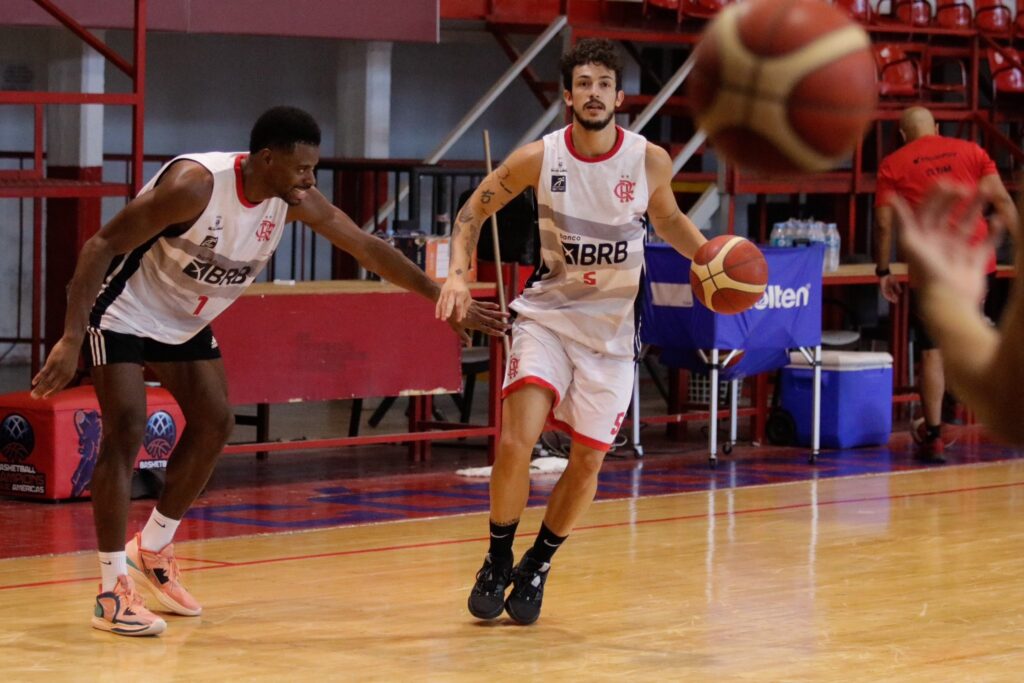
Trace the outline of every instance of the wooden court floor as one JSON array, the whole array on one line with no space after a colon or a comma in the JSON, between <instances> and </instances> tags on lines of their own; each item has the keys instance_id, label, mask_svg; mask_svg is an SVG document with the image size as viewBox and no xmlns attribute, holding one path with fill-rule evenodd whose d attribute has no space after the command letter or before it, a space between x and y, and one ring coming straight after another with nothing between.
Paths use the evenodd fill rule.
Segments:
<instances>
[{"instance_id":1,"label":"wooden court floor","mask_svg":"<svg viewBox=\"0 0 1024 683\"><path fill-rule=\"evenodd\" d=\"M503 619L486 625L474 621L465 610L465 599L484 550L485 514L187 542L178 545L190 586L206 606L202 618L170 617L168 632L154 639L116 638L87 626L96 572L93 552L0 560L0 672L4 681L414 681L574 680L579 681L1021 681L1024 674L1024 461L1012 461L598 502L555 560L540 622L521 628ZM517 550L524 550L539 522L539 509L529 509Z\"/></svg>"}]
</instances>

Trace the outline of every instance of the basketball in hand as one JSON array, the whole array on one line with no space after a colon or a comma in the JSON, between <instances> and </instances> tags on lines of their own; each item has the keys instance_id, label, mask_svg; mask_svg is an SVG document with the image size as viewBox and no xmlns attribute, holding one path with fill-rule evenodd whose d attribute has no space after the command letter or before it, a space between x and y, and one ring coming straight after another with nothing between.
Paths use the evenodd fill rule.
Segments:
<instances>
[{"instance_id":1,"label":"basketball in hand","mask_svg":"<svg viewBox=\"0 0 1024 683\"><path fill-rule=\"evenodd\" d=\"M761 298L768 282L768 266L763 254L755 245L746 239L733 235L722 235L709 240L697 250L691 263L690 282L694 296L706 307L717 313L736 314L748 310Z\"/></svg>"},{"instance_id":2,"label":"basketball in hand","mask_svg":"<svg viewBox=\"0 0 1024 683\"><path fill-rule=\"evenodd\" d=\"M877 104L876 70L868 34L839 9L821 0L750 0L727 6L709 23L695 51L695 62L688 80L688 92L697 122L706 133L716 151L741 168L763 172L823 171L834 167L852 154L874 117Z\"/></svg>"}]
</instances>

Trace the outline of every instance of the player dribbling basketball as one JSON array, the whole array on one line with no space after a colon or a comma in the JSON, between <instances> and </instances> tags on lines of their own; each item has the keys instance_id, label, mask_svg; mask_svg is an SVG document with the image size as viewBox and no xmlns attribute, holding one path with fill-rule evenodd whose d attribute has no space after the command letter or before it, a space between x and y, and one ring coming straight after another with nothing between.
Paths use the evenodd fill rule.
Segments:
<instances>
[{"instance_id":1,"label":"player dribbling basketball","mask_svg":"<svg viewBox=\"0 0 1024 683\"><path fill-rule=\"evenodd\" d=\"M671 186L671 160L664 150L613 124L615 108L622 103L621 65L612 42L586 38L562 59L564 99L573 114L573 124L519 149L481 183L458 216L453 233L453 251L449 274L437 306L437 317L461 319L471 300L465 276L483 221L529 186L536 188L540 218L542 266L512 307L517 316L505 382L501 439L491 479L490 547L469 598L469 612L481 619L495 619L505 610L516 623L531 624L539 617L544 588L553 555L592 502L603 457L613 440L630 400L637 340L636 304L643 261L645 211L658 234L689 259L706 240L678 207ZM533 447L548 422L573 435L568 465L552 492L541 529L534 544L515 567L512 549L517 526L529 494L529 462Z\"/></svg>"}]
</instances>

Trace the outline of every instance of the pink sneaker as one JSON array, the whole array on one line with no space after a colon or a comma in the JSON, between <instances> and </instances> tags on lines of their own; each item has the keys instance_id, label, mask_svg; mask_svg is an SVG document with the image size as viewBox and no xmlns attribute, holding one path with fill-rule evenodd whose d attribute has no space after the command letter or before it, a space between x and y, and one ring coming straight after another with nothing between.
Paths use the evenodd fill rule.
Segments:
<instances>
[{"instance_id":1,"label":"pink sneaker","mask_svg":"<svg viewBox=\"0 0 1024 683\"><path fill-rule=\"evenodd\" d=\"M185 616L200 616L202 608L181 582L181 576L173 552L173 544L169 544L158 552L148 551L141 548L141 536L138 532L125 547L129 574L142 586L168 611Z\"/></svg>"},{"instance_id":2,"label":"pink sneaker","mask_svg":"<svg viewBox=\"0 0 1024 683\"><path fill-rule=\"evenodd\" d=\"M93 628L125 636L141 636L158 635L166 629L166 622L145 608L142 598L136 590L134 582L129 576L123 575L118 577L116 585L112 591L98 593L91 623Z\"/></svg>"}]
</instances>

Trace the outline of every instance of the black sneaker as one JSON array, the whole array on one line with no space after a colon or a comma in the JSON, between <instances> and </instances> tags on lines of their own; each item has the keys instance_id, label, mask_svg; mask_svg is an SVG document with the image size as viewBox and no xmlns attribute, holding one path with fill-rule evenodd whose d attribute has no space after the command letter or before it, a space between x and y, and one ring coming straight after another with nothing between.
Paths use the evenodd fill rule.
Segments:
<instances>
[{"instance_id":1,"label":"black sneaker","mask_svg":"<svg viewBox=\"0 0 1024 683\"><path fill-rule=\"evenodd\" d=\"M540 615L544 587L550 567L550 563L536 561L526 553L512 573L513 588L505 604L505 610L512 619L522 625L528 625L534 623Z\"/></svg>"},{"instance_id":2,"label":"black sneaker","mask_svg":"<svg viewBox=\"0 0 1024 683\"><path fill-rule=\"evenodd\" d=\"M492 562L491 554L487 554L482 567L477 573L475 583L468 600L468 608L471 614L480 619L494 619L501 615L503 608L505 596L505 591L511 580L513 560L510 556L507 562L503 562L497 565Z\"/></svg>"}]
</instances>

